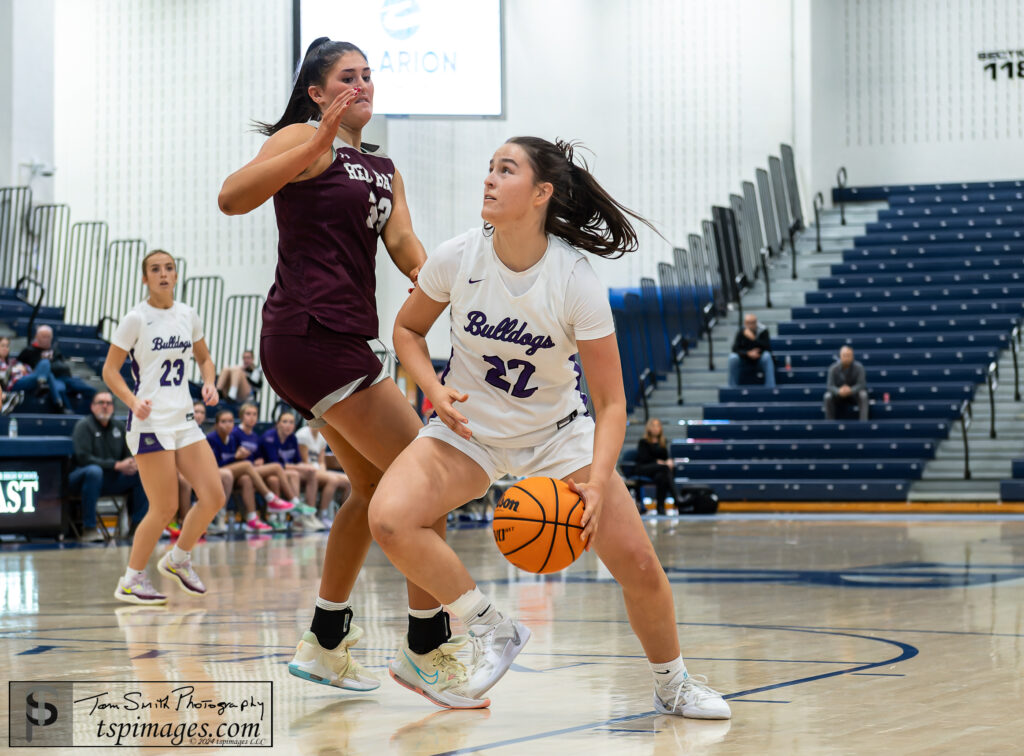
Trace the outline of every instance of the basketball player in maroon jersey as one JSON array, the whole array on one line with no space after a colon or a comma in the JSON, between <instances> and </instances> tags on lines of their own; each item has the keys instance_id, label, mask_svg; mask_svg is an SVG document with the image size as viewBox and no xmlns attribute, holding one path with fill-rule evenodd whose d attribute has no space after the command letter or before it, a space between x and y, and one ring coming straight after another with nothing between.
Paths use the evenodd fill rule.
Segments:
<instances>
[{"instance_id":1,"label":"basketball player in maroon jersey","mask_svg":"<svg viewBox=\"0 0 1024 756\"><path fill-rule=\"evenodd\" d=\"M226 179L219 196L219 208L228 215L248 213L273 197L279 233L278 265L263 311L260 362L274 391L321 431L352 482L352 494L339 511L331 529L314 616L289 667L292 674L314 682L357 691L379 688L379 681L352 659L349 650L363 634L351 621L350 592L372 541L366 516L369 499L384 470L415 437L423 423L389 376L367 342L378 337L374 261L379 237L396 265L414 283L427 255L413 231L402 179L391 160L360 138L372 114L374 87L365 55L355 45L321 38L311 43L302 62L285 112L275 124L258 124L268 138L255 158ZM432 656L441 678L456 686L466 679L465 667L450 653L464 640L451 638L447 616L436 599L409 583L409 640L418 652ZM435 527L443 535L444 518Z\"/></svg>"}]
</instances>

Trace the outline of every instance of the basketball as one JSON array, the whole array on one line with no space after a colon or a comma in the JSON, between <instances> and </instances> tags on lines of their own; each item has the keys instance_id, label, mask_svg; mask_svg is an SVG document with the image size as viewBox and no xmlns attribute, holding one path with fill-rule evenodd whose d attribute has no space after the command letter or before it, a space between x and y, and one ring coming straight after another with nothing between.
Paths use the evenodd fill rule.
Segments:
<instances>
[{"instance_id":1,"label":"basketball","mask_svg":"<svg viewBox=\"0 0 1024 756\"><path fill-rule=\"evenodd\" d=\"M552 573L562 570L574 562L584 550L581 520L584 508L581 498L564 481L543 477L532 477L521 481L507 490L495 510L493 524L494 537L499 549L508 561L523 570L534 573Z\"/></svg>"}]
</instances>

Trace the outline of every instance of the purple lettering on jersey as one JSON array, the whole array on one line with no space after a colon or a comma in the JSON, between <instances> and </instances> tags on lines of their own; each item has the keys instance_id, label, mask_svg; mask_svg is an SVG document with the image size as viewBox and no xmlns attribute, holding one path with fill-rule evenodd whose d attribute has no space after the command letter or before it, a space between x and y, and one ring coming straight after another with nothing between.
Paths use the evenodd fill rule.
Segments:
<instances>
[{"instance_id":1,"label":"purple lettering on jersey","mask_svg":"<svg viewBox=\"0 0 1024 756\"><path fill-rule=\"evenodd\" d=\"M153 337L152 344L151 350L155 351L168 350L175 350L180 349L183 353L193 346L190 340L180 340L177 335L173 335L166 341L159 337Z\"/></svg>"},{"instance_id":2,"label":"purple lettering on jersey","mask_svg":"<svg viewBox=\"0 0 1024 756\"><path fill-rule=\"evenodd\" d=\"M529 356L534 354L540 349L554 348L555 342L547 335L534 335L526 331L528 324L525 320L521 323L516 319L504 318L496 325L487 325L487 317L485 313L478 311L473 311L468 314L468 323L463 330L473 335L493 340L528 346L525 354Z\"/></svg>"}]
</instances>

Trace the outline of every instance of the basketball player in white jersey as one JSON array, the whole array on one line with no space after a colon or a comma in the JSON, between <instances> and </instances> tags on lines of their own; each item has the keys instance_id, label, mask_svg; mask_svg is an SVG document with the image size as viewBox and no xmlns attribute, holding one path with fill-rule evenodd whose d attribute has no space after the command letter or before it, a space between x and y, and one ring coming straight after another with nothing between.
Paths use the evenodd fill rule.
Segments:
<instances>
[{"instance_id":1,"label":"basketball player in white jersey","mask_svg":"<svg viewBox=\"0 0 1024 756\"><path fill-rule=\"evenodd\" d=\"M104 383L130 408L125 437L137 464L150 509L135 531L128 567L113 596L122 601L139 604L164 604L167 599L152 584L144 571L166 523L174 516L178 501L178 471L191 485L199 500L184 519L177 544L159 560L158 571L168 577L188 594L203 596L207 590L191 565L190 551L226 500L215 459L205 436L196 423L186 377L194 354L203 378L202 396L207 405L216 405L215 370L197 313L189 306L172 300L177 277L175 261L166 251L154 250L143 259L143 281L150 294L123 317L112 339L103 370ZM130 389L119 371L129 357L135 386Z\"/></svg>"},{"instance_id":2,"label":"basketball player in white jersey","mask_svg":"<svg viewBox=\"0 0 1024 756\"><path fill-rule=\"evenodd\" d=\"M453 550L430 526L438 517L485 492L490 484L506 474L562 478L584 498L583 537L622 587L629 619L651 665L655 687L654 706L662 713L709 719L730 718L730 709L720 694L688 674L680 653L671 588L631 498L615 467L624 437L626 409L619 356L606 292L580 250L613 258L638 247L627 214L645 222L610 198L586 169L573 160L572 146L529 137L512 138L495 152L484 186L483 227L442 244L421 269L417 287L400 311L393 331L397 356L434 405L436 414L387 471L371 501L370 526L377 543L409 580L435 596L465 623L475 646L475 664L457 693L476 701L502 676L531 635L524 625L502 614L478 588ZM452 356L440 382L431 365L424 335L449 304ZM433 682L420 672L422 660L403 645L390 667L392 678L437 703ZM596 418L591 420L579 389L578 351L592 396Z\"/></svg>"}]
</instances>

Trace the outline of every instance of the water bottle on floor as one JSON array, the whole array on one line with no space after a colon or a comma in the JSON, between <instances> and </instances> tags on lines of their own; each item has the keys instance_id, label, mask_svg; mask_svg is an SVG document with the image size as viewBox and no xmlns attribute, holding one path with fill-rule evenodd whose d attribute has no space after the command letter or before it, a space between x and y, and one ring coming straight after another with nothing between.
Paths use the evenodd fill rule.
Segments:
<instances>
[{"instance_id":1,"label":"water bottle on floor","mask_svg":"<svg viewBox=\"0 0 1024 756\"><path fill-rule=\"evenodd\" d=\"M18 424L16 418L11 417L9 422L8 435L11 438L16 438L18 435Z\"/></svg>"}]
</instances>

